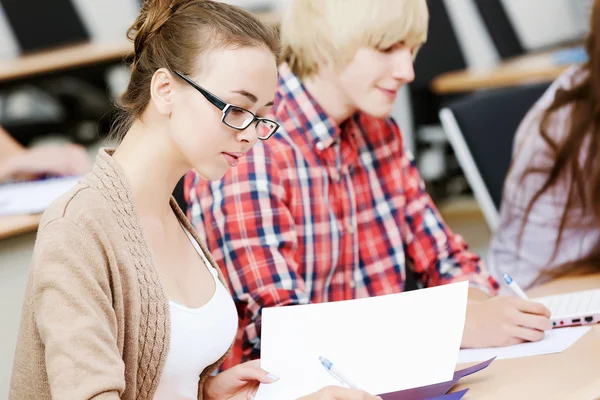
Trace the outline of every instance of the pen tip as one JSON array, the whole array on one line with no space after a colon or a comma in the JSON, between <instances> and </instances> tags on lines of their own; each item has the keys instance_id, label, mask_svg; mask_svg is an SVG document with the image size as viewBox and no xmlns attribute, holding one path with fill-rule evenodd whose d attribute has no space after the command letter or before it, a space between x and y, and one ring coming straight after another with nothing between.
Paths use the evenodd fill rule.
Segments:
<instances>
[{"instance_id":1,"label":"pen tip","mask_svg":"<svg viewBox=\"0 0 600 400\"><path fill-rule=\"evenodd\" d=\"M504 281L508 284L510 284L512 281L512 279L509 274L505 273L504 272L503 277Z\"/></svg>"},{"instance_id":2,"label":"pen tip","mask_svg":"<svg viewBox=\"0 0 600 400\"><path fill-rule=\"evenodd\" d=\"M321 363L325 368L330 369L332 367L332 363L326 358L322 356L320 356L319 359Z\"/></svg>"}]
</instances>

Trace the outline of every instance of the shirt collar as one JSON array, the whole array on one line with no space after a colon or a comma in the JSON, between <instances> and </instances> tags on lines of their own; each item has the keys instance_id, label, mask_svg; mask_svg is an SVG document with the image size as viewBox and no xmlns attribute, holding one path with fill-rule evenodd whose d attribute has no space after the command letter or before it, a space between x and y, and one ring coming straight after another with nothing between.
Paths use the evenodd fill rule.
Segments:
<instances>
[{"instance_id":1,"label":"shirt collar","mask_svg":"<svg viewBox=\"0 0 600 400\"><path fill-rule=\"evenodd\" d=\"M279 82L278 95L288 103L295 114L295 119L299 129L307 133L315 146L319 151L328 148L340 138L341 130L337 123L331 119L308 91L299 78L294 74L286 63L282 63L279 69Z\"/></svg>"}]
</instances>

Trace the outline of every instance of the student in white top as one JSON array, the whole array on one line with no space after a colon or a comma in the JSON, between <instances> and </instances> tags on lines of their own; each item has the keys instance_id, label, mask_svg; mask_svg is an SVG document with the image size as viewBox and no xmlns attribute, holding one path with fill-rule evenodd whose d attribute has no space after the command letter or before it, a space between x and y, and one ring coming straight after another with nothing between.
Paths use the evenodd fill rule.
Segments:
<instances>
[{"instance_id":1,"label":"student in white top","mask_svg":"<svg viewBox=\"0 0 600 400\"><path fill-rule=\"evenodd\" d=\"M267 140L279 128L275 122L263 118L272 105L277 81L276 54L278 50L277 34L241 10L222 3L203 0L151 0L146 2L136 24L136 50L129 87L120 101L129 118L119 126L125 137L113 156L133 180L144 181L148 159L154 159L156 167L174 174L164 174L151 185L152 196L147 192L138 199L140 212L148 214L146 231L170 305L171 331L169 351L154 400L197 399L198 377L205 368L219 360L231 346L237 330L237 313L231 296L189 232L183 229L206 265L186 264L189 259L172 252L162 239L161 226L170 226L177 222L167 200L179 178L192 167L207 180L219 180L260 139ZM260 383L271 383L279 378L258 368L260 363L255 361L228 370L205 382L204 395L212 399L250 399ZM305 399L370 399L375 397L359 391L329 386ZM185 29L190 37L197 35L199 40L177 42L178 30Z\"/></svg>"},{"instance_id":2,"label":"student in white top","mask_svg":"<svg viewBox=\"0 0 600 400\"><path fill-rule=\"evenodd\" d=\"M123 140L114 153L102 150L93 171L73 191L57 201L45 215L36 244L13 371L10 399L49 398L148 400L247 400L253 397L260 383L272 383L279 378L261 369L257 361L237 365L215 376L211 375L232 344L238 326L234 303L206 256L187 228L181 229L186 222L171 200L171 193L181 177L193 167L205 179L218 180L260 139L266 140L279 128L276 123L263 118L272 104L277 80L276 54L278 50L278 35L244 10L217 1L201 0L147 0L129 32L135 48L130 81L119 103L124 116L114 133ZM373 400L377 398L361 391L330 386L307 396L304 400ZM55 322L74 318L70 327ZM77 244L59 239L71 236ZM169 336L168 346L161 341Z\"/></svg>"}]
</instances>

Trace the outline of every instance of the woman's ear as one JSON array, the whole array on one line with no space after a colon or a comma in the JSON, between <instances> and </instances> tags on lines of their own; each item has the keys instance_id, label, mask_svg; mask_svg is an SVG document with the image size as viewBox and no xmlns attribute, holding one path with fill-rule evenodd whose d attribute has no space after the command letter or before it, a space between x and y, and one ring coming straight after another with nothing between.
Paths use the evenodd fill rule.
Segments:
<instances>
[{"instance_id":1,"label":"woman's ear","mask_svg":"<svg viewBox=\"0 0 600 400\"><path fill-rule=\"evenodd\" d=\"M166 68L159 68L154 74L151 81L151 98L158 112L162 115L169 116L172 111L172 96L174 88L174 77Z\"/></svg>"}]
</instances>

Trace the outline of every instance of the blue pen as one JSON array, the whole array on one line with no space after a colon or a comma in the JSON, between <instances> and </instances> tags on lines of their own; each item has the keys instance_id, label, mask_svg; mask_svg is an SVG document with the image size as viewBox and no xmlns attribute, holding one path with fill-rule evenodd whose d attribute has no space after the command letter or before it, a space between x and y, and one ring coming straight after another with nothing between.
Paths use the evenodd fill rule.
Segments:
<instances>
[{"instance_id":1,"label":"blue pen","mask_svg":"<svg viewBox=\"0 0 600 400\"><path fill-rule=\"evenodd\" d=\"M504 280L511 290L521 298L525 300L529 300L529 298L519 286L512 278L509 274L505 273L503 275Z\"/></svg>"},{"instance_id":2,"label":"blue pen","mask_svg":"<svg viewBox=\"0 0 600 400\"><path fill-rule=\"evenodd\" d=\"M333 365L333 363L326 358L321 356L319 359L324 368L328 371L328 373L342 384L342 385L352 389L357 389L357 386L352 384L341 372L340 370Z\"/></svg>"}]
</instances>

